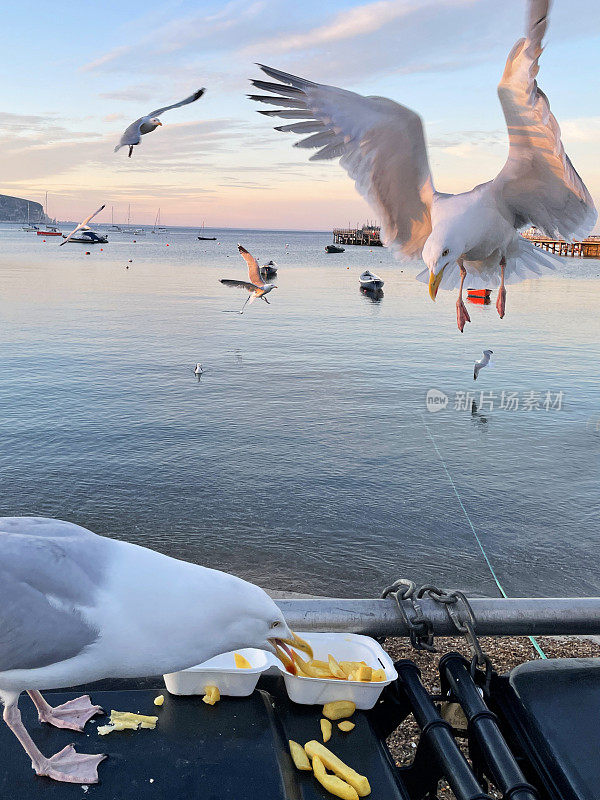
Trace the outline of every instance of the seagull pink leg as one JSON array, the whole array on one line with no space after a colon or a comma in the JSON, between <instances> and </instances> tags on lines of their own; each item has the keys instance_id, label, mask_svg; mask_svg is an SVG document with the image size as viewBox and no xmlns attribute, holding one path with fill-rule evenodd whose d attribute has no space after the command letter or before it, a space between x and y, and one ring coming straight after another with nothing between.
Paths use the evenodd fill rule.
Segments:
<instances>
[{"instance_id":1,"label":"seagull pink leg","mask_svg":"<svg viewBox=\"0 0 600 800\"><path fill-rule=\"evenodd\" d=\"M72 783L89 784L97 783L99 779L97 769L100 763L107 755L90 755L77 753L71 744L50 758L46 758L35 745L23 724L18 706L18 694L14 693L8 696L4 693L5 706L3 716L5 722L15 735L31 759L33 769L37 775L49 777L57 781Z\"/></svg>"},{"instance_id":2,"label":"seagull pink leg","mask_svg":"<svg viewBox=\"0 0 600 800\"><path fill-rule=\"evenodd\" d=\"M100 706L92 705L88 694L62 704L54 708L48 704L39 691L27 691L37 709L40 722L48 723L56 727L69 729L82 732L86 723L93 715L105 713Z\"/></svg>"},{"instance_id":3,"label":"seagull pink leg","mask_svg":"<svg viewBox=\"0 0 600 800\"><path fill-rule=\"evenodd\" d=\"M501 282L499 290L496 304L496 308L501 319L505 316L505 308L506 292L504 284L505 269L506 263L504 255L500 260L501 276Z\"/></svg>"},{"instance_id":4,"label":"seagull pink leg","mask_svg":"<svg viewBox=\"0 0 600 800\"><path fill-rule=\"evenodd\" d=\"M462 298L463 285L467 273L461 258L458 262L460 270L461 279L460 283L459 294L456 304L457 316L457 324L460 332L462 333L466 322L470 322L470 318Z\"/></svg>"}]
</instances>

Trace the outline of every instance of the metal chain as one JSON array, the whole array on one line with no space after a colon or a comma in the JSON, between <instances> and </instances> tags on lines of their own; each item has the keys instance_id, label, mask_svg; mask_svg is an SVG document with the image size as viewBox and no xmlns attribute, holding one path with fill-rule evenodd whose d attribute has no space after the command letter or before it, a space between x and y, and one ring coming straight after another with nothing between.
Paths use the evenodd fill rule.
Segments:
<instances>
[{"instance_id":1,"label":"metal chain","mask_svg":"<svg viewBox=\"0 0 600 800\"><path fill-rule=\"evenodd\" d=\"M482 648L476 633L476 620L471 605L463 592L456 590L449 592L430 584L426 584L417 589L415 582L405 579L399 579L383 591L382 598L393 596L408 628L411 643L415 649L436 652L432 623L424 616L418 600L426 596L443 605L451 621L459 634L464 637L471 651L472 656L471 667L471 675L475 680L478 667L483 669L484 679L484 692L488 692L492 674L492 662ZM409 617L407 606L403 601L410 601L411 616Z\"/></svg>"}]
</instances>

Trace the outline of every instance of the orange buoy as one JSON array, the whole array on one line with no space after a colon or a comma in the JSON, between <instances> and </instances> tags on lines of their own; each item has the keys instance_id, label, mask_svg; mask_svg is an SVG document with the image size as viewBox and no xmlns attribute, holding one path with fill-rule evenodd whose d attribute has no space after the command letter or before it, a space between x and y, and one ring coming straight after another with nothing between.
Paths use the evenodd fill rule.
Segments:
<instances>
[{"instance_id":1,"label":"orange buoy","mask_svg":"<svg viewBox=\"0 0 600 800\"><path fill-rule=\"evenodd\" d=\"M467 288L467 297L470 299L482 299L489 298L491 294L491 289L479 289Z\"/></svg>"}]
</instances>

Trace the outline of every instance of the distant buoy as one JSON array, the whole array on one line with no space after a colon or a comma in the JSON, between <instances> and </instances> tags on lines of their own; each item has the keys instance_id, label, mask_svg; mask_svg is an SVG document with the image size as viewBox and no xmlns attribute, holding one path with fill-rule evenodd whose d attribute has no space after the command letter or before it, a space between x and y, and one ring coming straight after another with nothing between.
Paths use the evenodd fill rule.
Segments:
<instances>
[{"instance_id":1,"label":"distant buoy","mask_svg":"<svg viewBox=\"0 0 600 800\"><path fill-rule=\"evenodd\" d=\"M169 245L167 242L166 246L168 247Z\"/></svg>"},{"instance_id":2,"label":"distant buoy","mask_svg":"<svg viewBox=\"0 0 600 800\"><path fill-rule=\"evenodd\" d=\"M85 253L86 255L90 255L90 251L86 251Z\"/></svg>"},{"instance_id":3,"label":"distant buoy","mask_svg":"<svg viewBox=\"0 0 600 800\"><path fill-rule=\"evenodd\" d=\"M134 243L136 243L136 240L133 240Z\"/></svg>"},{"instance_id":4,"label":"distant buoy","mask_svg":"<svg viewBox=\"0 0 600 800\"><path fill-rule=\"evenodd\" d=\"M130 259L129 258L128 263L132 263L132 260Z\"/></svg>"},{"instance_id":5,"label":"distant buoy","mask_svg":"<svg viewBox=\"0 0 600 800\"><path fill-rule=\"evenodd\" d=\"M43 240L44 244L46 241L47 240Z\"/></svg>"},{"instance_id":6,"label":"distant buoy","mask_svg":"<svg viewBox=\"0 0 600 800\"><path fill-rule=\"evenodd\" d=\"M103 250L103 248L100 248L101 253Z\"/></svg>"}]
</instances>

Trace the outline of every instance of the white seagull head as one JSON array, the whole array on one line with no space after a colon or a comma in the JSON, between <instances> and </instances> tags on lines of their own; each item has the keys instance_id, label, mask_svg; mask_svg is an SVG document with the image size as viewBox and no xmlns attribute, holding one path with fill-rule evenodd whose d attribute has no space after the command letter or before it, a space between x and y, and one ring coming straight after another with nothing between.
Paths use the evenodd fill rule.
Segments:
<instances>
[{"instance_id":1,"label":"white seagull head","mask_svg":"<svg viewBox=\"0 0 600 800\"><path fill-rule=\"evenodd\" d=\"M153 117L149 119L149 124L153 126L153 129L155 129L159 126L161 126L164 124L157 117Z\"/></svg>"},{"instance_id":2,"label":"white seagull head","mask_svg":"<svg viewBox=\"0 0 600 800\"><path fill-rule=\"evenodd\" d=\"M455 263L466 250L465 244L458 241L455 231L447 231L444 226L439 226L432 231L425 244L423 250L423 259L430 273L429 282L429 292L431 299L435 300L441 283L444 271L450 264Z\"/></svg>"}]
</instances>

